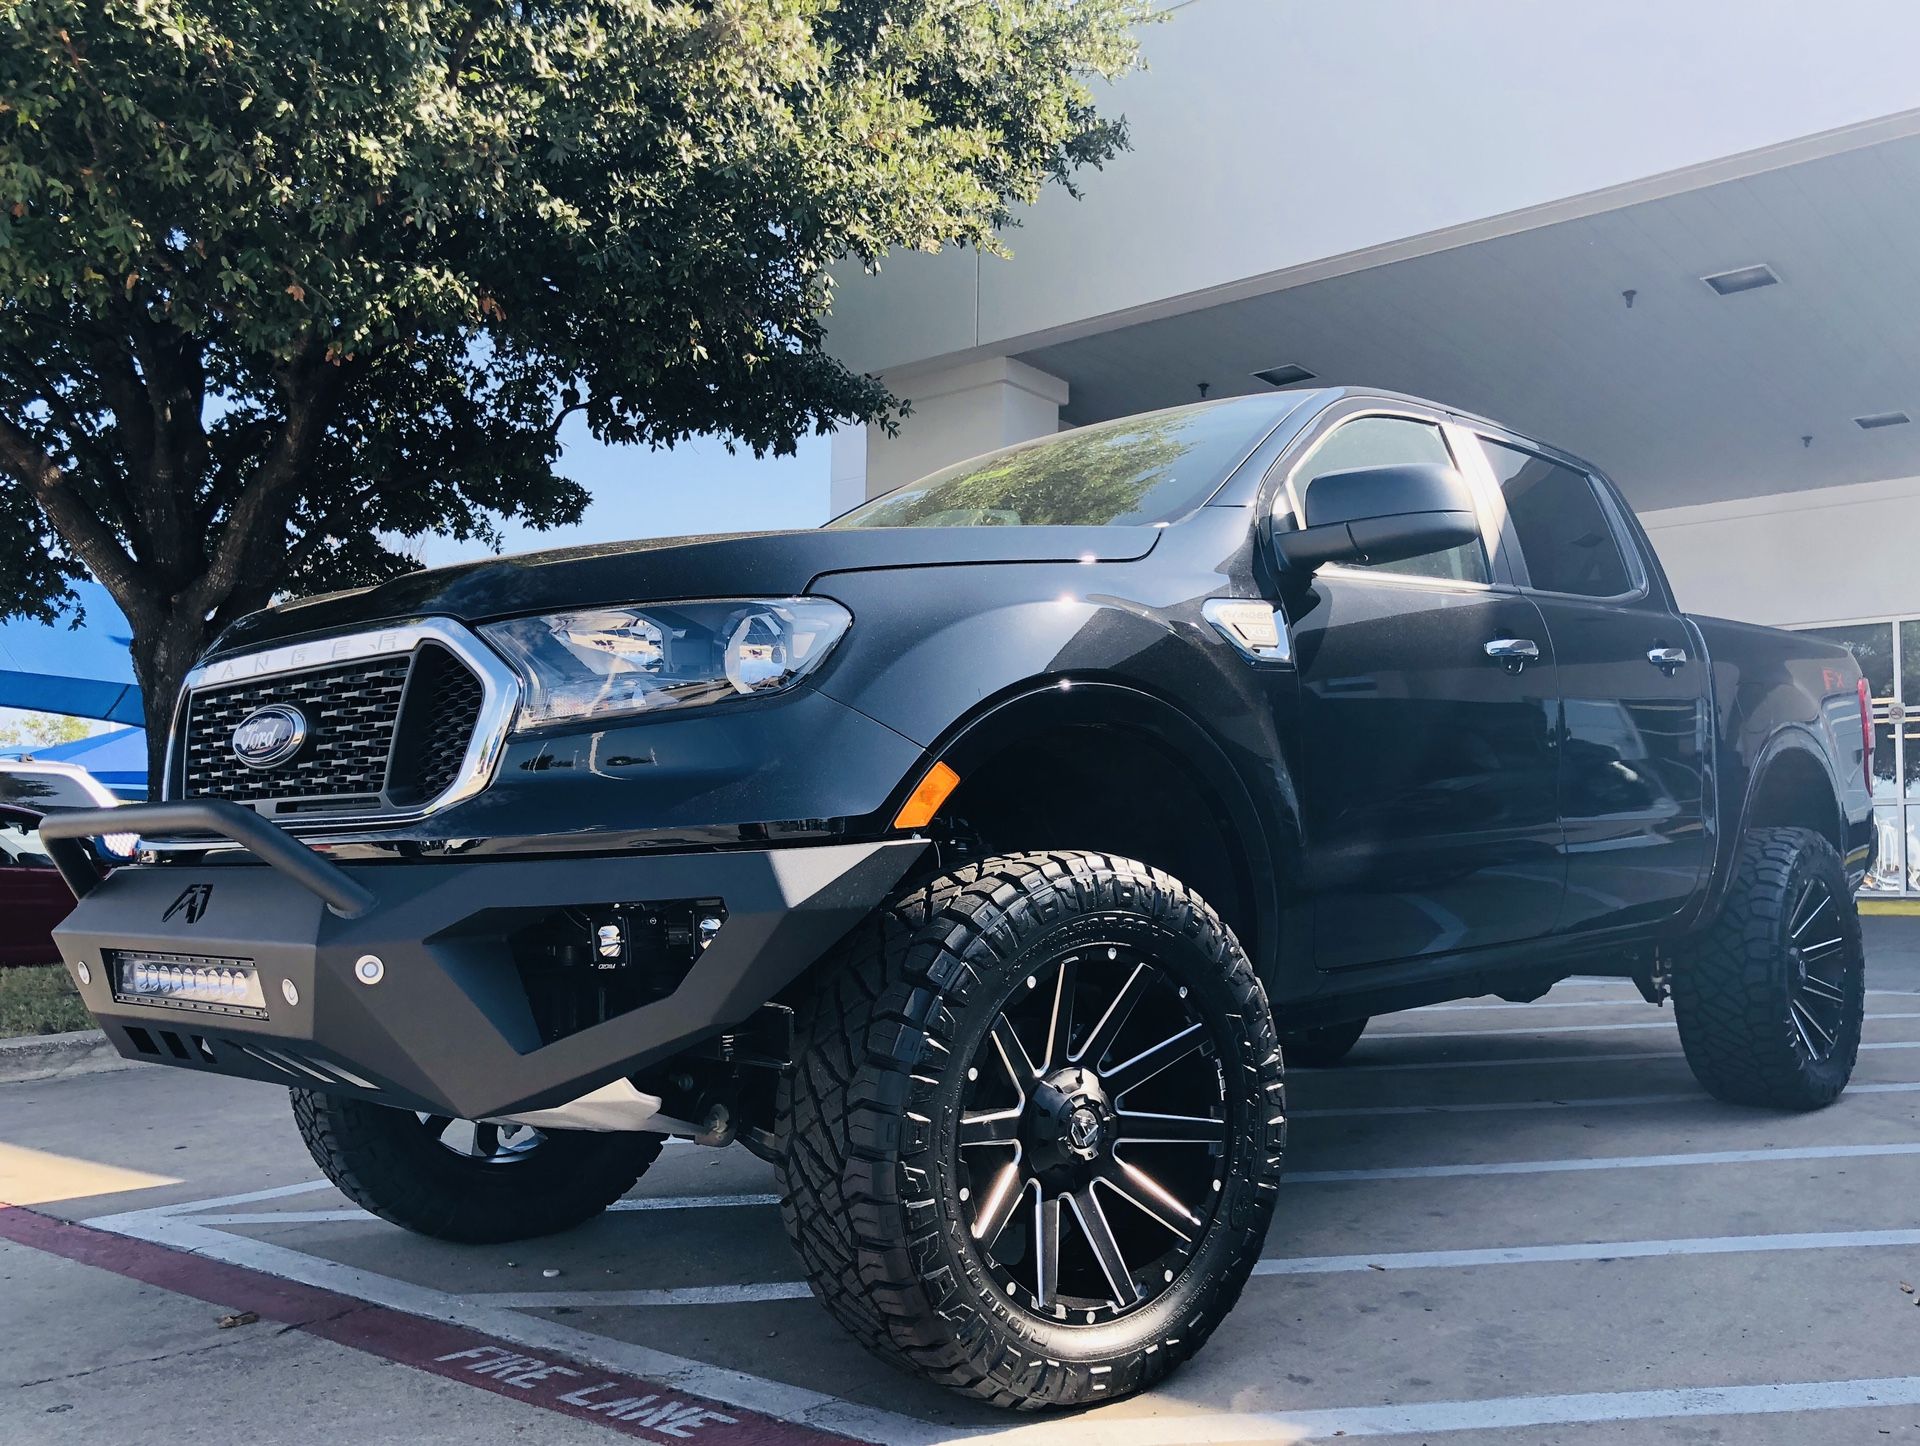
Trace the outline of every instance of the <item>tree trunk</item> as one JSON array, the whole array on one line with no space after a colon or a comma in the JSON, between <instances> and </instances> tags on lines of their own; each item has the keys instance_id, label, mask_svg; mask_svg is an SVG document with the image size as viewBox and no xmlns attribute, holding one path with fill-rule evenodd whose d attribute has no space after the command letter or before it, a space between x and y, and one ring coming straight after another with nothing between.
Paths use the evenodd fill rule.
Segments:
<instances>
[{"instance_id":1,"label":"tree trunk","mask_svg":"<svg viewBox=\"0 0 1920 1446\"><path fill-rule=\"evenodd\" d=\"M133 632L132 657L135 676L142 690L148 754L149 798L157 801L162 795L168 735L185 678L211 639L207 620L156 606L137 619L131 610L127 611Z\"/></svg>"}]
</instances>

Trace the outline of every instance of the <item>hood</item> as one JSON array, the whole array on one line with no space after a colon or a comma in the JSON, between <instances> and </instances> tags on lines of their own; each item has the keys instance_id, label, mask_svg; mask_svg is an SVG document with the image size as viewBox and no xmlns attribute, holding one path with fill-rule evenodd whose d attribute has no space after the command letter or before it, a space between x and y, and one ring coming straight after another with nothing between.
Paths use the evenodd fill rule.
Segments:
<instances>
[{"instance_id":1,"label":"hood","mask_svg":"<svg viewBox=\"0 0 1920 1446\"><path fill-rule=\"evenodd\" d=\"M1150 527L1010 527L816 529L639 540L523 554L413 573L370 588L304 599L242 618L222 634L214 651L225 654L301 636L354 630L382 622L437 615L474 623L510 616L630 602L746 596L780 597L805 593L815 581L835 573L889 568L1025 562L1131 561L1149 553L1161 534Z\"/></svg>"}]
</instances>

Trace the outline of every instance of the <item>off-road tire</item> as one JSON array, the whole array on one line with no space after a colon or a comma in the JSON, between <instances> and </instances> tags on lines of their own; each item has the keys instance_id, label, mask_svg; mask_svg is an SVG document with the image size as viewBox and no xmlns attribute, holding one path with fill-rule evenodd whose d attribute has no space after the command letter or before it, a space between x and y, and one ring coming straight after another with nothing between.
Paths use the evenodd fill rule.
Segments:
<instances>
[{"instance_id":1,"label":"off-road tire","mask_svg":"<svg viewBox=\"0 0 1920 1446\"><path fill-rule=\"evenodd\" d=\"M1052 852L989 858L910 891L865 923L822 968L797 1021L795 1066L779 1092L781 1213L815 1293L842 1324L881 1357L957 1391L1003 1406L1040 1410L1117 1399L1154 1385L1199 1348L1235 1302L1260 1251L1275 1204L1285 1133L1282 1062L1265 995L1237 941L1209 905L1173 878L1136 862L1094 853ZM1175 1280L1130 1313L1087 1326L1020 1309L995 1290L958 1204L956 1131L968 1060L1032 967L1089 930L1117 931L1155 949L1155 966L1186 984L1222 1069L1225 1134L1214 1213Z\"/></svg>"},{"instance_id":2,"label":"off-road tire","mask_svg":"<svg viewBox=\"0 0 1920 1446\"><path fill-rule=\"evenodd\" d=\"M1290 1067L1324 1068L1339 1064L1357 1044L1369 1022L1367 1017L1356 1020L1286 1032L1281 1035L1281 1045L1286 1064Z\"/></svg>"},{"instance_id":3,"label":"off-road tire","mask_svg":"<svg viewBox=\"0 0 1920 1446\"><path fill-rule=\"evenodd\" d=\"M366 1210L416 1233L461 1243L499 1243L548 1235L572 1228L598 1215L630 1189L659 1155L665 1138L654 1134L551 1131L524 1158L496 1164L462 1157L445 1148L413 1112L333 1094L292 1089L292 1108L299 1131L316 1163L342 1192Z\"/></svg>"},{"instance_id":4,"label":"off-road tire","mask_svg":"<svg viewBox=\"0 0 1920 1446\"><path fill-rule=\"evenodd\" d=\"M1743 837L1728 895L1717 919L1683 946L1673 970L1673 998L1682 1047L1696 1080L1713 1095L1730 1103L1808 1111L1828 1105L1843 1091L1853 1070L1860 1041L1865 996L1864 957L1855 900L1839 857L1829 840L1806 828L1771 827L1751 830ZM1834 923L1840 943L1829 970L1845 998L1834 1001L1833 1042L1829 1049L1792 1016L1795 981L1801 969L1791 937L1794 915L1809 888L1827 890L1834 902ZM1822 1045L1819 1053L1807 1049L1807 1037Z\"/></svg>"}]
</instances>

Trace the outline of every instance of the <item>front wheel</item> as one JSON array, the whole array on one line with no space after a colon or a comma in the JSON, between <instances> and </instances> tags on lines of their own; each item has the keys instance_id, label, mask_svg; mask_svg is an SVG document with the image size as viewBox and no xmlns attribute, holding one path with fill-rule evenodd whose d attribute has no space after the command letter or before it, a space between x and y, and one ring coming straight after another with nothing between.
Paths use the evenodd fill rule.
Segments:
<instances>
[{"instance_id":1,"label":"front wheel","mask_svg":"<svg viewBox=\"0 0 1920 1446\"><path fill-rule=\"evenodd\" d=\"M795 1069L780 1092L782 1214L817 1296L877 1354L946 1386L998 1404L1035 1410L1116 1399L1150 1386L1199 1348L1237 1298L1258 1254L1274 1207L1285 1135L1282 1065L1264 992L1232 935L1209 906L1170 877L1128 860L1066 852L1002 857L964 868L908 895L870 921L829 965L799 1019Z\"/></svg>"},{"instance_id":2,"label":"front wheel","mask_svg":"<svg viewBox=\"0 0 1920 1446\"><path fill-rule=\"evenodd\" d=\"M656 1134L544 1131L532 1127L458 1120L379 1105L339 1095L296 1089L290 1091L296 1124L316 1163L344 1194L370 1212L417 1233L462 1243L498 1243L548 1235L586 1222L625 1194L659 1155L665 1138Z\"/></svg>"},{"instance_id":3,"label":"front wheel","mask_svg":"<svg viewBox=\"0 0 1920 1446\"><path fill-rule=\"evenodd\" d=\"M1839 1096L1850 1078L1860 1041L1865 997L1864 956L1856 905L1841 860L1829 841L1809 829L1777 827L1752 830L1745 836L1721 916L1686 945L1673 971L1673 996L1680 1037L1692 1072L1709 1093L1733 1103L1797 1110L1821 1108Z\"/></svg>"}]
</instances>

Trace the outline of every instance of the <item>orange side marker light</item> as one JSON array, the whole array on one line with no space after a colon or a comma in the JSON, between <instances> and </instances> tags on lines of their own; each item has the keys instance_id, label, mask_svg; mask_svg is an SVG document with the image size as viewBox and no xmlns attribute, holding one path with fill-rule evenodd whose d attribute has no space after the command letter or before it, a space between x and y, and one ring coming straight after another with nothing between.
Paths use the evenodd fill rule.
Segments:
<instances>
[{"instance_id":1,"label":"orange side marker light","mask_svg":"<svg viewBox=\"0 0 1920 1446\"><path fill-rule=\"evenodd\" d=\"M929 823L960 781L958 774L947 763L937 761L918 784L894 819L893 826L898 829L918 829Z\"/></svg>"}]
</instances>

